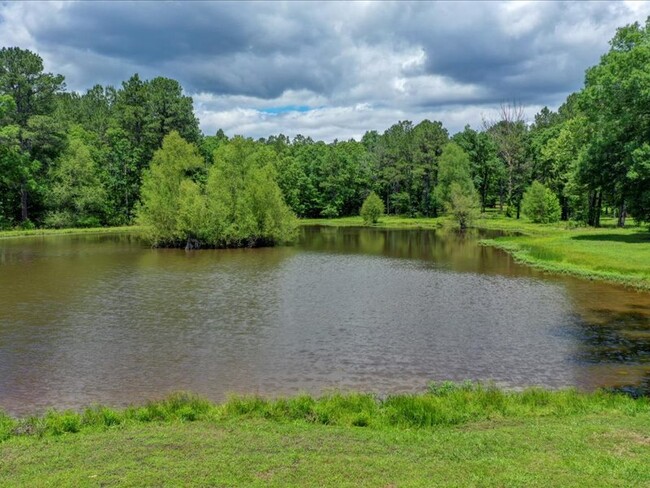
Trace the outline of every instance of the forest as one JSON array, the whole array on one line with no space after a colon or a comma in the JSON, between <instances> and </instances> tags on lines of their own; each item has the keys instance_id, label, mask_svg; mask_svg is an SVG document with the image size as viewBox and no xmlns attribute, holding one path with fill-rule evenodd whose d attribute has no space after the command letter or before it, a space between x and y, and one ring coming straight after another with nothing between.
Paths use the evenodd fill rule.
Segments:
<instances>
[{"instance_id":1,"label":"forest","mask_svg":"<svg viewBox=\"0 0 650 488\"><path fill-rule=\"evenodd\" d=\"M583 89L570 95L557 111L545 108L527 121L521 104L504 101L495 120L484 120L482 126L452 134L438 121L399 121L382 132L368 130L360 140L322 142L299 134L292 139L282 134L254 140L237 135L228 137L221 129L215 135L203 135L191 101L177 80L161 77L145 80L135 74L119 87L95 85L84 93L66 91L64 76L46 72L39 54L13 46L0 50L0 228L125 226L143 218L141 199L148 194L155 199L155 174L164 163L174 167L174 151L181 151L185 162L176 165L178 190L187 201L165 209L170 213L185 215L185 224L193 228L222 225L220 244L235 244L250 234L233 224L240 216L234 196L251 199L259 187L277 201L276 214L289 215L281 200L298 217L331 217L358 215L364 199L373 192L382 200L386 213L413 216L435 216L450 210L450 188L461 189L477 209L495 208L520 219L524 194L535 183L553 193L560 207L556 217L598 227L602 215L616 216L621 227L628 215L639 222L650 222L650 20L643 26L636 23L620 28L599 63L586 71ZM230 224L195 222L216 200L233 211L216 219ZM268 213L251 226L266 226L268 235L285 236L292 232ZM179 230L170 229L168 234L151 237L155 241L175 241ZM261 231L252 232L262 240ZM221 197L229 192L234 198Z\"/></svg>"}]
</instances>

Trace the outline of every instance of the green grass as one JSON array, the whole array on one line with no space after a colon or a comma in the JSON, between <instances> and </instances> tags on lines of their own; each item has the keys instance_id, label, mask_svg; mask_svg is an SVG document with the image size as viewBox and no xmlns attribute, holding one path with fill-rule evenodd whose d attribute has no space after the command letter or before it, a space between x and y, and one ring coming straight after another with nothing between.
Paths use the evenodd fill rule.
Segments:
<instances>
[{"instance_id":1,"label":"green grass","mask_svg":"<svg viewBox=\"0 0 650 488\"><path fill-rule=\"evenodd\" d=\"M46 229L12 230L0 231L0 238L8 238L23 237L56 235L75 234L106 234L113 233L136 232L140 229L140 227L134 226L123 226L121 227L109 227L87 228L75 228L53 229Z\"/></svg>"},{"instance_id":2,"label":"green grass","mask_svg":"<svg viewBox=\"0 0 650 488\"><path fill-rule=\"evenodd\" d=\"M483 244L500 248L510 253L518 261L549 272L569 274L588 279L602 280L626 285L641 289L650 289L650 233L646 227L631 225L625 228L618 228L613 225L613 221L605 219L605 226L600 228L582 227L569 227L566 223L550 224L534 224L526 221L518 222L514 219L492 216L478 221L476 225L482 228L509 231L510 235L482 241Z\"/></svg>"},{"instance_id":3,"label":"green grass","mask_svg":"<svg viewBox=\"0 0 650 488\"><path fill-rule=\"evenodd\" d=\"M447 217L427 218L412 218L392 215L390 216L384 216L380 218L378 223L367 226L374 228L405 229L433 229L451 225L451 221ZM360 216L355 216L351 217L345 217L329 219L300 219L299 223L302 225L315 225L345 227L362 227L366 226L363 220Z\"/></svg>"},{"instance_id":4,"label":"green grass","mask_svg":"<svg viewBox=\"0 0 650 488\"><path fill-rule=\"evenodd\" d=\"M524 392L507 392L486 386L443 384L434 385L427 394L392 396L382 400L366 394L333 394L319 399L303 396L282 399L236 398L218 406L191 395L179 394L157 403L121 410L94 408L81 413L61 412L21 421L0 417L4 440L0 444L0 486L10 486L366 486L650 486L650 401L601 392L589 394L565 391L528 390Z\"/></svg>"}]
</instances>

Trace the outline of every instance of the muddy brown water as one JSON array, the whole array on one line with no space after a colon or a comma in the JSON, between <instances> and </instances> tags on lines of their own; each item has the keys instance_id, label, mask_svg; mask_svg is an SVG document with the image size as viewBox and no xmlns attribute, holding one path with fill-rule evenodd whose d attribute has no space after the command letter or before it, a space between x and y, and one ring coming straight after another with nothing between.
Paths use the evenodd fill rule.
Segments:
<instances>
[{"instance_id":1,"label":"muddy brown water","mask_svg":"<svg viewBox=\"0 0 650 488\"><path fill-rule=\"evenodd\" d=\"M187 251L149 248L132 235L79 235L0 239L0 407L13 415L37 414L48 408L79 408L97 403L118 406L159 398L172 391L191 390L218 402L233 393L274 396L306 392L317 394L337 389L370 391L380 394L423 391L429 381L473 379L493 382L508 389L536 385L554 388L573 386L587 390L608 386L636 393L650 392L650 294L605 284L545 274L515 263L506 253L477 244L481 235L425 230L395 230L319 227L304 227L295 246L259 249Z\"/></svg>"}]
</instances>

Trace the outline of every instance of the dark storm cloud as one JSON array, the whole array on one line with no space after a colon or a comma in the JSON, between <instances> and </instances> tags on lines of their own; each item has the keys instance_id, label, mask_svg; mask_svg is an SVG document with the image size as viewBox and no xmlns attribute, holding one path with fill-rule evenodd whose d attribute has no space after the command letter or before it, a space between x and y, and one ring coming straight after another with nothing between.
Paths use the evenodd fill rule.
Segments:
<instances>
[{"instance_id":1,"label":"dark storm cloud","mask_svg":"<svg viewBox=\"0 0 650 488\"><path fill-rule=\"evenodd\" d=\"M377 128L391 119L445 118L453 130L477 121L486 110L512 99L534 110L544 105L555 107L582 85L585 68L596 63L619 25L646 18L648 3L632 2L543 2L331 3L124 2L0 3L0 43L33 49L42 55L49 70L65 74L69 89L82 90L96 84L118 84L137 71L142 77L166 76L177 79L195 99L204 130L211 131L218 126L246 131L250 135L267 135L258 131L313 129L325 134L330 126L334 137L357 135L360 127ZM270 115L263 110L279 106L321 107L313 112Z\"/></svg>"},{"instance_id":2,"label":"dark storm cloud","mask_svg":"<svg viewBox=\"0 0 650 488\"><path fill-rule=\"evenodd\" d=\"M166 76L182 79L186 88L191 91L214 91L231 94L243 94L267 98L274 97L291 88L305 88L316 91L327 90L326 81L337 67L326 65L327 58L321 55L328 49L321 41L331 38L326 24L302 21L299 10L264 3L245 4L194 2L167 3L145 2L81 2L68 4L47 22L38 22L33 34L39 45L60 47L72 51L97 54L104 58L122 60L126 66L140 66L143 72L160 72L164 67Z\"/></svg>"}]
</instances>

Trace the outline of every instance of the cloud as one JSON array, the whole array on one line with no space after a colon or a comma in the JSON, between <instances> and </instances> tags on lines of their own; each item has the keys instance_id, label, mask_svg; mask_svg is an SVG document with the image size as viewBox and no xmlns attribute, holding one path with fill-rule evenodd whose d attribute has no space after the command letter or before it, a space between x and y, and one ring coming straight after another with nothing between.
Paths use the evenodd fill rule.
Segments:
<instances>
[{"instance_id":1,"label":"cloud","mask_svg":"<svg viewBox=\"0 0 650 488\"><path fill-rule=\"evenodd\" d=\"M531 119L536 108L546 105L556 108L570 92L580 89L586 68L598 62L616 28L636 20L643 22L649 6L648 2L439 2L272 3L268 2L122 2L29 2L0 4L0 44L33 49L43 56L47 70L65 74L69 89L81 91L97 83L118 85L136 71L143 77L165 76L179 80L193 99L204 132L211 133L222 126L227 132L257 137L282 132L288 135L302 134L328 139L358 137L367 129L383 130L399 120L439 119L453 132L468 123L479 125L482 113L489 112L505 100L515 100L527 107ZM277 113L268 113L274 107L290 107Z\"/></svg>"}]
</instances>

